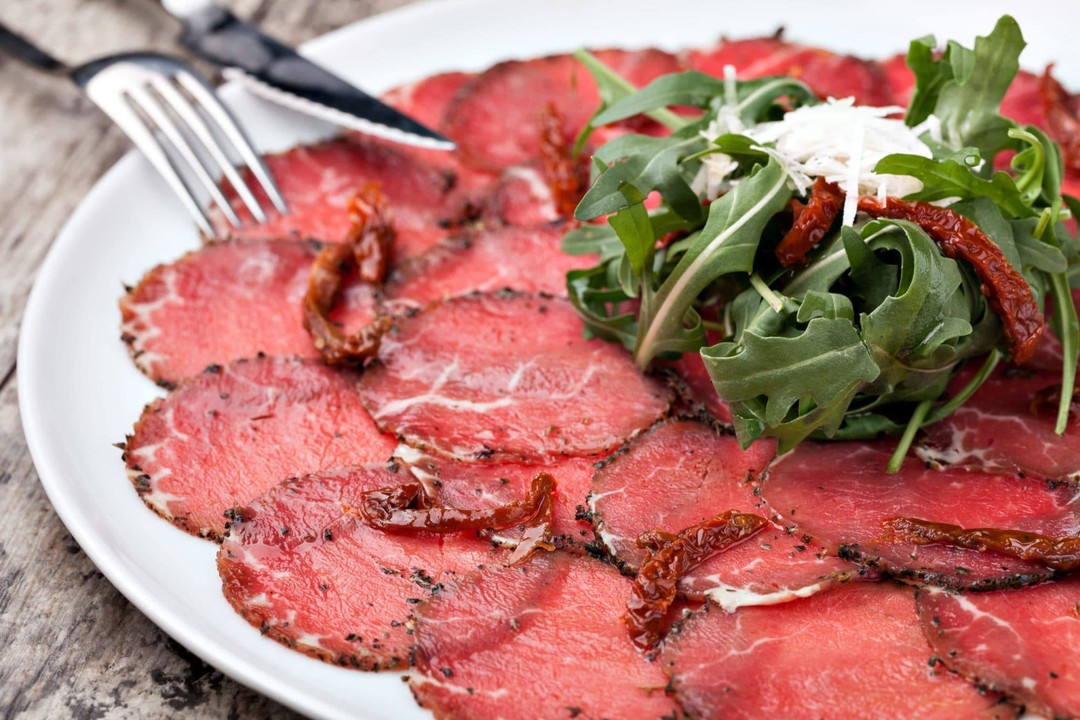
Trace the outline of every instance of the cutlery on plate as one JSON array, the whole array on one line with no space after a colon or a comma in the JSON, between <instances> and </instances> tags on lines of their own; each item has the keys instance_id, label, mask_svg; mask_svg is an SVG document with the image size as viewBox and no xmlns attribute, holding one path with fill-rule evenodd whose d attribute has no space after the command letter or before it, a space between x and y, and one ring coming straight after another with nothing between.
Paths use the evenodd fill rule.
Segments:
<instances>
[{"instance_id":1,"label":"cutlery on plate","mask_svg":"<svg viewBox=\"0 0 1080 720\"><path fill-rule=\"evenodd\" d=\"M181 199L201 231L210 237L215 234L206 210L196 197L196 184L188 177L193 175L231 225L238 228L242 223L211 173L220 171L257 221L265 222L266 214L228 156L226 146L238 155L279 212L286 212L285 202L265 165L232 113L219 101L212 87L187 65L177 59L154 53L129 53L107 56L71 68L0 24L0 51L40 70L68 77L128 135Z\"/></svg>"},{"instance_id":2,"label":"cutlery on plate","mask_svg":"<svg viewBox=\"0 0 1080 720\"><path fill-rule=\"evenodd\" d=\"M226 77L239 80L254 93L276 103L348 128L394 141L440 150L454 150L454 143L443 136L299 55L292 49L260 32L253 24L240 20L228 10L208 0L160 0L165 9L183 22L182 43L196 55L222 66Z\"/></svg>"}]
</instances>

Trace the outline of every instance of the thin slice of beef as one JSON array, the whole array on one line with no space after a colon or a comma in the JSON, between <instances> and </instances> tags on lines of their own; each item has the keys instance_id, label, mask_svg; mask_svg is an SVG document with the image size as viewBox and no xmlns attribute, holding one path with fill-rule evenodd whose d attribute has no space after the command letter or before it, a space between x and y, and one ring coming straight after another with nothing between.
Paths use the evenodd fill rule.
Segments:
<instances>
[{"instance_id":1,"label":"thin slice of beef","mask_svg":"<svg viewBox=\"0 0 1080 720\"><path fill-rule=\"evenodd\" d=\"M416 605L446 584L506 555L470 534L447 535L386 533L369 527L342 507L358 505L364 492L400 482L401 477L382 466L360 466L325 471L283 483L232 511L233 520L217 558L225 597L247 621L283 644L335 664L371 671L406 667L412 643L410 629Z\"/></svg>"},{"instance_id":2,"label":"thin slice of beef","mask_svg":"<svg viewBox=\"0 0 1080 720\"><path fill-rule=\"evenodd\" d=\"M672 373L673 385L680 399L692 414L706 413L710 417L723 425L730 426L732 418L729 406L719 398L699 353L695 352L683 353L678 360L670 362L667 366Z\"/></svg>"},{"instance_id":3,"label":"thin slice of beef","mask_svg":"<svg viewBox=\"0 0 1080 720\"><path fill-rule=\"evenodd\" d=\"M542 169L534 166L520 165L511 167L504 171L494 185L484 204L487 215L501 220L508 225L539 225L560 220L560 212L554 192Z\"/></svg>"},{"instance_id":4,"label":"thin slice of beef","mask_svg":"<svg viewBox=\"0 0 1080 720\"><path fill-rule=\"evenodd\" d=\"M938 471L909 456L896 475L885 472L894 445L890 442L805 442L769 467L760 488L762 497L785 525L810 535L843 556L903 577L954 588L983 589L1030 584L1051 575L1049 570L1037 563L1013 559L992 551L983 552L942 545L917 545L900 537L890 537L884 524L893 517L912 518L973 528L993 528L1028 531L1059 537L1080 533L1080 509L1071 490L1036 479L950 469Z\"/></svg>"},{"instance_id":5,"label":"thin slice of beef","mask_svg":"<svg viewBox=\"0 0 1080 720\"><path fill-rule=\"evenodd\" d=\"M951 720L955 718L1015 719L1018 710L942 667L920 631L913 600L914 589L887 583L855 583L780 606L745 608L730 614L709 607L686 620L668 636L662 658L664 669L671 677L675 695L693 718L735 720L758 718L814 718L857 717L866 720Z\"/></svg>"},{"instance_id":6,"label":"thin slice of beef","mask_svg":"<svg viewBox=\"0 0 1080 720\"><path fill-rule=\"evenodd\" d=\"M591 559L555 553L537 557L524 565L482 574L469 583L440 592L417 611L415 663L411 684L416 699L439 718L497 718L504 717L649 719L679 717L678 707L664 692L666 680L656 663L649 664L630 642L621 619L631 583L611 567Z\"/></svg>"},{"instance_id":7,"label":"thin slice of beef","mask_svg":"<svg viewBox=\"0 0 1080 720\"><path fill-rule=\"evenodd\" d=\"M880 62L890 87L894 103L907 108L914 91L915 81L914 75L906 63L907 53L900 53Z\"/></svg>"},{"instance_id":8,"label":"thin slice of beef","mask_svg":"<svg viewBox=\"0 0 1080 720\"><path fill-rule=\"evenodd\" d=\"M562 253L560 244L566 228L555 226L534 226L530 227L511 227L472 231L441 242L419 256L399 266L386 285L386 297L390 306L397 308L422 307L433 301L479 292L508 289L526 292L566 296L566 273L573 269L588 267L596 263L596 255L572 256Z\"/></svg>"},{"instance_id":9,"label":"thin slice of beef","mask_svg":"<svg viewBox=\"0 0 1080 720\"><path fill-rule=\"evenodd\" d=\"M285 478L345 464L386 461L394 451L395 439L380 433L362 406L357 391L358 375L308 360L262 357L212 367L182 383L174 392L147 405L127 440L124 458L133 484L149 507L184 530L198 536L221 539L224 529L224 511L269 489Z\"/></svg>"},{"instance_id":10,"label":"thin slice of beef","mask_svg":"<svg viewBox=\"0 0 1080 720\"><path fill-rule=\"evenodd\" d=\"M937 656L950 668L993 690L1004 693L1025 706L1029 712L1050 717L1080 717L1080 575L1045 583L1031 588L964 595L956 595L934 589L918 591L917 605L923 630Z\"/></svg>"},{"instance_id":11,"label":"thin slice of beef","mask_svg":"<svg viewBox=\"0 0 1080 720\"><path fill-rule=\"evenodd\" d=\"M668 420L633 441L598 470L594 478L589 503L598 536L623 568L636 573L647 553L636 541L644 533L657 530L672 534L729 510L763 515L762 504L750 481L776 453L773 443L757 443L744 453L733 436L717 434L709 425L689 420ZM729 610L746 605L780 603L811 594L856 574L858 567L826 553L821 544L772 523L754 537L709 559L682 577L679 587L682 594L694 600L709 599Z\"/></svg>"},{"instance_id":12,"label":"thin slice of beef","mask_svg":"<svg viewBox=\"0 0 1080 720\"><path fill-rule=\"evenodd\" d=\"M877 62L787 42L775 36L734 41L723 41L715 47L691 52L688 61L691 68L722 78L725 66L734 65L739 79L750 79L772 75L786 75L800 79L822 98L830 97L841 98L853 96L859 104L882 106L894 104L894 99L884 71Z\"/></svg>"},{"instance_id":13,"label":"thin slice of beef","mask_svg":"<svg viewBox=\"0 0 1080 720\"><path fill-rule=\"evenodd\" d=\"M665 415L671 397L661 383L640 373L624 350L601 340L583 339L581 322L567 301L551 297L502 292L459 297L399 319L383 339L377 364L365 371L360 388L364 403L381 428L398 435L411 445L461 460L492 458L505 461L549 463L559 456L593 456L609 451Z\"/></svg>"},{"instance_id":14,"label":"thin slice of beef","mask_svg":"<svg viewBox=\"0 0 1080 720\"><path fill-rule=\"evenodd\" d=\"M539 160L544 115L553 111L561 119L563 133L568 146L599 106L600 98L596 85L588 71L571 55L556 55L523 61L507 61L489 68L461 88L450 107L443 129L458 145L462 163L492 172ZM636 51L602 50L595 54L634 85L642 86L658 76L677 71L680 65L674 56L655 48Z\"/></svg>"},{"instance_id":15,"label":"thin slice of beef","mask_svg":"<svg viewBox=\"0 0 1080 720\"><path fill-rule=\"evenodd\" d=\"M446 234L444 226L461 222L467 213L467 199L456 189L457 179L449 158L441 166L427 162L425 156L394 144L356 135L348 136L267 156L265 160L288 205L289 213L283 215L272 209L268 210L268 222L256 223L238 199L232 203L245 226L239 229L231 228L221 216L215 216L215 228L220 236L268 238L309 238L329 242L342 242L351 228L348 207L349 200L368 183L375 183L389 202L396 230L395 257L407 257L418 254ZM265 209L272 207L259 191L257 195Z\"/></svg>"},{"instance_id":16,"label":"thin slice of beef","mask_svg":"<svg viewBox=\"0 0 1080 720\"><path fill-rule=\"evenodd\" d=\"M969 470L1003 473L1013 473L1054 480L1077 480L1080 475L1080 418L1073 418L1062 437L1055 433L1058 400L1050 397L1061 382L1060 370L1031 370L1007 368L993 376L962 406L943 421L927 428L915 449L918 456L927 462Z\"/></svg>"},{"instance_id":17,"label":"thin slice of beef","mask_svg":"<svg viewBox=\"0 0 1080 720\"><path fill-rule=\"evenodd\" d=\"M403 462L410 473L423 482L429 495L443 505L472 510L488 509L504 505L524 497L538 471L537 466L514 463L483 461L464 463L425 454L402 444L395 452L395 457ZM553 476L556 482L552 540L559 547L579 552L594 539L591 523L579 518L584 508L595 468L593 458L560 458L554 464L543 466L543 471ZM493 539L503 544L516 546L522 536L520 531L507 530L496 533Z\"/></svg>"},{"instance_id":18,"label":"thin slice of beef","mask_svg":"<svg viewBox=\"0 0 1080 720\"><path fill-rule=\"evenodd\" d=\"M221 364L262 353L273 355L319 356L303 326L301 305L318 248L315 243L291 240L269 241L245 240L210 244L151 270L120 301L122 335L138 368L160 384L168 386L197 373L212 364ZM332 318L349 330L360 329L376 316L376 292L370 284L353 283L345 292Z\"/></svg>"},{"instance_id":19,"label":"thin slice of beef","mask_svg":"<svg viewBox=\"0 0 1080 720\"><path fill-rule=\"evenodd\" d=\"M474 77L474 73L462 72L446 72L430 76L395 88L384 94L381 100L435 130L440 129L452 100L460 89L464 85Z\"/></svg>"}]
</instances>

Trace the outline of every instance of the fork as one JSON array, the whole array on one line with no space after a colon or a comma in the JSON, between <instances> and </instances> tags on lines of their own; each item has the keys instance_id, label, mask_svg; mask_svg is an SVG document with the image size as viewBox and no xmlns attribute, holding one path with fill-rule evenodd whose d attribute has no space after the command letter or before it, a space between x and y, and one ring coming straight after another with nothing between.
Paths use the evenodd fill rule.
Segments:
<instances>
[{"instance_id":1,"label":"fork","mask_svg":"<svg viewBox=\"0 0 1080 720\"><path fill-rule=\"evenodd\" d=\"M0 50L32 67L57 75L66 75L129 136L182 201L200 230L209 237L216 235L207 210L196 196L196 187L200 184L228 222L236 229L243 224L212 175L215 169L225 178L258 223L266 222L266 213L226 153L225 144L241 159L279 213L287 213L286 204L270 173L234 116L218 99L213 88L185 63L168 56L151 53L128 53L111 55L71 68L0 24Z\"/></svg>"}]
</instances>

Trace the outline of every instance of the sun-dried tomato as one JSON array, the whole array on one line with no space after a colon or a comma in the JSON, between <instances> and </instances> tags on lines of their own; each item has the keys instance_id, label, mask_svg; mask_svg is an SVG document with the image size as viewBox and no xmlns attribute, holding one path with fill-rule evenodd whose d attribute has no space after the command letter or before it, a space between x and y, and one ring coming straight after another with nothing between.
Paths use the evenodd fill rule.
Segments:
<instances>
[{"instance_id":1,"label":"sun-dried tomato","mask_svg":"<svg viewBox=\"0 0 1080 720\"><path fill-rule=\"evenodd\" d=\"M684 574L710 557L749 538L765 527L768 521L756 515L739 513L732 510L680 531L675 537L654 551L642 564L635 579L623 619L636 646L650 655L654 654L666 632L669 611L676 598L678 582ZM652 546L668 537L662 533L647 533L642 539L646 545Z\"/></svg>"},{"instance_id":2,"label":"sun-dried tomato","mask_svg":"<svg viewBox=\"0 0 1080 720\"><path fill-rule=\"evenodd\" d=\"M443 506L429 497L421 483L409 482L396 486L369 491L363 495L359 507L346 509L363 519L370 526L387 532L426 532L445 533L471 531L487 531L520 527L523 533L515 551L507 561L512 564L524 559L537 549L554 550L550 541L553 517L555 480L549 473L541 472L534 477L528 493L524 499L492 508L471 510Z\"/></svg>"},{"instance_id":3,"label":"sun-dried tomato","mask_svg":"<svg viewBox=\"0 0 1080 720\"><path fill-rule=\"evenodd\" d=\"M917 201L905 201L890 197L883 201L870 197L861 197L859 201L859 209L871 216L907 220L917 224L934 240L947 257L968 262L982 283L982 291L987 297L991 307L1001 320L1003 331L1010 342L1012 361L1019 366L1030 359L1035 351L1044 328L1044 317L1026 280L1009 262L999 247L973 222L952 210Z\"/></svg>"},{"instance_id":4,"label":"sun-dried tomato","mask_svg":"<svg viewBox=\"0 0 1080 720\"><path fill-rule=\"evenodd\" d=\"M340 300L347 279L353 272L360 281L379 284L385 280L394 234L394 230L387 203L375 184L369 183L350 200L349 208L352 225L349 235L343 243L327 245L318 255L313 265L303 307L303 322L316 348L329 365L359 364L377 354L381 338L390 325L389 318L379 317L356 334L348 336L329 316Z\"/></svg>"},{"instance_id":5,"label":"sun-dried tomato","mask_svg":"<svg viewBox=\"0 0 1080 720\"><path fill-rule=\"evenodd\" d=\"M1068 93L1065 89L1052 75L1053 65L1048 65L1040 80L1040 93L1044 113L1046 117L1048 134L1060 146L1066 168L1075 173L1080 173L1080 118L1078 114L1077 99Z\"/></svg>"},{"instance_id":6,"label":"sun-dried tomato","mask_svg":"<svg viewBox=\"0 0 1080 720\"><path fill-rule=\"evenodd\" d=\"M828 232L843 206L845 195L836 183L829 183L819 176L812 187L808 201L805 205L793 199L790 204L793 214L793 225L774 251L778 260L785 268L795 265L804 265L807 261L807 254L817 246Z\"/></svg>"},{"instance_id":7,"label":"sun-dried tomato","mask_svg":"<svg viewBox=\"0 0 1080 720\"><path fill-rule=\"evenodd\" d=\"M1026 531L984 528L966 529L960 526L911 518L897 517L884 521L885 539L889 541L908 541L918 545L943 544L981 552L991 551L1025 561L1035 562L1054 570L1069 572L1080 568L1080 537L1070 536L1057 538Z\"/></svg>"},{"instance_id":8,"label":"sun-dried tomato","mask_svg":"<svg viewBox=\"0 0 1080 720\"><path fill-rule=\"evenodd\" d=\"M553 103L547 103L540 117L541 131L539 154L544 175L552 192L556 208L560 216L572 218L576 207L588 186L588 166L582 155L580 159L573 155L573 141L564 135L564 119Z\"/></svg>"}]
</instances>

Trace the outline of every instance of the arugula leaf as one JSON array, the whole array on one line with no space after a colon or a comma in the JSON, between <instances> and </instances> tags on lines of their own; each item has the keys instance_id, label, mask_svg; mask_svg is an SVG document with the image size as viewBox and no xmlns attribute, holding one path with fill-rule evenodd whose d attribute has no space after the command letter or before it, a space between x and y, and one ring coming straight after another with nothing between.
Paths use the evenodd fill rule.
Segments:
<instances>
[{"instance_id":1,"label":"arugula leaf","mask_svg":"<svg viewBox=\"0 0 1080 720\"><path fill-rule=\"evenodd\" d=\"M1008 130L1016 124L1002 117L998 111L1006 92L1019 71L1019 56L1026 44L1016 20L1009 16L1002 16L988 36L976 38L973 51L969 51L954 43L950 43L942 60L948 63L953 76L939 85L934 112L942 122L942 134L947 143L958 149L967 146L978 147L984 159L992 160L999 151L1010 145Z\"/></svg>"},{"instance_id":2,"label":"arugula leaf","mask_svg":"<svg viewBox=\"0 0 1080 720\"><path fill-rule=\"evenodd\" d=\"M963 282L957 262L942 255L931 238L915 224L905 221L886 221L901 232L886 233L875 241L875 247L893 251L901 257L899 282L896 291L860 320L862 336L884 373L883 379L891 386L900 385L910 369L929 359L932 366L940 366L942 359L934 357L934 353L942 344L970 333L973 328L967 318L951 316L944 310Z\"/></svg>"},{"instance_id":3,"label":"arugula leaf","mask_svg":"<svg viewBox=\"0 0 1080 720\"><path fill-rule=\"evenodd\" d=\"M821 317L829 319L842 318L854 323L855 318L853 302L846 295L835 293L825 293L817 291L809 291L799 305L796 315L797 322L806 323L815 318Z\"/></svg>"},{"instance_id":4,"label":"arugula leaf","mask_svg":"<svg viewBox=\"0 0 1080 720\"><path fill-rule=\"evenodd\" d=\"M727 133L717 137L708 148L686 159L697 159L710 154L723 153L728 155L748 168L755 164L764 164L768 162L769 157L768 153L756 148L760 144L745 135Z\"/></svg>"},{"instance_id":5,"label":"arugula leaf","mask_svg":"<svg viewBox=\"0 0 1080 720\"><path fill-rule=\"evenodd\" d=\"M608 222L615 231L625 250L631 272L635 275L643 275L647 266L651 266L655 245L655 239L648 213L643 204L645 196L632 185L623 184L619 190L628 203L627 207L609 217Z\"/></svg>"},{"instance_id":6,"label":"arugula leaf","mask_svg":"<svg viewBox=\"0 0 1080 720\"><path fill-rule=\"evenodd\" d=\"M585 223L567 232L562 241L562 249L564 253L575 256L599 254L602 262L622 254L624 249L618 234L610 224L602 224ZM668 208L662 206L648 213L653 237L658 238L670 233L691 230L692 226Z\"/></svg>"},{"instance_id":7,"label":"arugula leaf","mask_svg":"<svg viewBox=\"0 0 1080 720\"><path fill-rule=\"evenodd\" d=\"M1061 150L1044 132L1035 126L1028 125L1010 131L1009 136L1028 144L1028 148L1019 151L1012 161L1012 167L1018 174L1018 185L1022 185L1029 189L1029 200L1032 204L1041 197L1048 206L1052 206L1061 195L1061 189L1064 176L1064 163Z\"/></svg>"},{"instance_id":8,"label":"arugula leaf","mask_svg":"<svg viewBox=\"0 0 1080 720\"><path fill-rule=\"evenodd\" d=\"M687 71L679 73L666 75L657 78L636 93L623 97L609 105L592 120L598 127L661 108L676 106L707 107L713 99L724 94L724 81L696 71Z\"/></svg>"},{"instance_id":9,"label":"arugula leaf","mask_svg":"<svg viewBox=\"0 0 1080 720\"><path fill-rule=\"evenodd\" d=\"M936 59L936 38L931 35L913 40L910 44L905 64L912 70L915 77L915 88L905 116L906 125L913 127L923 122L933 113L944 85L953 78L952 66L949 58L946 54L940 59Z\"/></svg>"},{"instance_id":10,"label":"arugula leaf","mask_svg":"<svg viewBox=\"0 0 1080 720\"><path fill-rule=\"evenodd\" d=\"M880 159L874 172L915 177L925 185L921 191L907 196L906 199L932 202L955 197L966 199L985 197L995 202L1012 217L1029 217L1036 214L1025 199L1011 176L1001 171L995 172L990 180L982 179L967 165L952 159L934 159L908 154L893 154Z\"/></svg>"},{"instance_id":11,"label":"arugula leaf","mask_svg":"<svg viewBox=\"0 0 1080 720\"><path fill-rule=\"evenodd\" d=\"M596 82L602 101L601 110L637 93L638 89L615 72L591 53L583 49L579 49L575 54L575 58L585 66ZM678 129L685 124L686 120L674 113L665 109L658 108L645 113L653 119L673 129ZM595 114L588 126L589 130L606 123L597 123Z\"/></svg>"},{"instance_id":12,"label":"arugula leaf","mask_svg":"<svg viewBox=\"0 0 1080 720\"><path fill-rule=\"evenodd\" d=\"M882 261L870 247L859 232L849 227L843 227L840 235L850 266L850 276L856 292L869 308L877 308L889 297L896 293L899 280L896 266Z\"/></svg>"},{"instance_id":13,"label":"arugula leaf","mask_svg":"<svg viewBox=\"0 0 1080 720\"><path fill-rule=\"evenodd\" d=\"M659 77L635 94L616 101L596 116L593 121L597 125L605 125L662 108L681 106L707 108L715 104L717 99L725 96L726 86L723 80L692 70ZM767 77L736 83L736 103L731 110L745 122L755 121L780 98L785 98L793 105L817 103L817 97L802 81L784 77Z\"/></svg>"},{"instance_id":14,"label":"arugula leaf","mask_svg":"<svg viewBox=\"0 0 1080 720\"><path fill-rule=\"evenodd\" d=\"M819 103L817 96L804 82L788 77L765 77L737 83L737 105L732 109L742 122L749 124L765 119L767 112L781 100L791 108Z\"/></svg>"},{"instance_id":15,"label":"arugula leaf","mask_svg":"<svg viewBox=\"0 0 1080 720\"><path fill-rule=\"evenodd\" d=\"M623 252L623 246L615 230L608 225L584 224L567 232L562 239L561 248L564 253L573 256L580 256L592 254L598 254L602 262L618 256Z\"/></svg>"},{"instance_id":16,"label":"arugula leaf","mask_svg":"<svg viewBox=\"0 0 1080 720\"><path fill-rule=\"evenodd\" d=\"M702 357L719 396L726 402L733 404L757 398L765 398L764 414L752 413L767 427L778 426L784 421L795 404L804 398L811 398L818 408L827 408L839 404L843 413L855 392L878 377L880 370L851 322L847 319L819 317L811 320L803 333L795 337L763 337L753 333L745 333L740 344L726 342L701 350ZM821 421L799 430L786 440L792 446L815 429Z\"/></svg>"},{"instance_id":17,"label":"arugula leaf","mask_svg":"<svg viewBox=\"0 0 1080 720\"><path fill-rule=\"evenodd\" d=\"M639 316L640 336L634 352L636 363L643 368L659 353L684 350L688 339L684 319L686 312L703 289L720 275L737 272L750 273L764 226L786 203L792 194L787 185L787 175L777 161L771 159L767 165L760 167L729 192L711 204L707 220L693 246L689 248L656 292L644 292Z\"/></svg>"},{"instance_id":18,"label":"arugula leaf","mask_svg":"<svg viewBox=\"0 0 1080 720\"><path fill-rule=\"evenodd\" d=\"M1069 263L1062 250L1053 244L1042 241L1035 237L1035 232L1038 222L1035 218L1027 218L1022 220L1015 220L1010 222L1021 265L1024 269L1033 268L1048 274L1066 273L1069 267Z\"/></svg>"},{"instance_id":19,"label":"arugula leaf","mask_svg":"<svg viewBox=\"0 0 1080 720\"><path fill-rule=\"evenodd\" d=\"M591 268L570 271L567 275L567 290L571 303L585 324L587 336L601 338L624 345L629 350L633 349L637 336L637 317L627 303L630 299L622 290L611 274L618 260L614 260Z\"/></svg>"},{"instance_id":20,"label":"arugula leaf","mask_svg":"<svg viewBox=\"0 0 1080 720\"><path fill-rule=\"evenodd\" d=\"M689 221L694 222L702 216L700 200L690 186L689 168L681 164L682 159L703 150L707 143L696 126L689 126L666 137L656 138L632 134L620 137L602 147L595 157L602 162L612 164L599 177L582 199L575 211L576 219L586 221L615 212L629 206L620 188L624 185L631 185L645 195L655 190L659 191L673 210ZM631 146L635 151L632 155L623 156Z\"/></svg>"}]
</instances>

